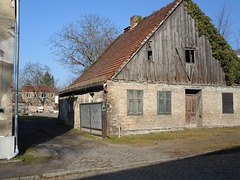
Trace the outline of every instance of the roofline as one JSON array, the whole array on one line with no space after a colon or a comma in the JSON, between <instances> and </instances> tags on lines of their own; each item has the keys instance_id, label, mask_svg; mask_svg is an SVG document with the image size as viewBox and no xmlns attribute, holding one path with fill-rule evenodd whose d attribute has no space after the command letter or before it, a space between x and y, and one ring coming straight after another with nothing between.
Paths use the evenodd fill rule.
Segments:
<instances>
[{"instance_id":1,"label":"roofline","mask_svg":"<svg viewBox=\"0 0 240 180\"><path fill-rule=\"evenodd\" d=\"M162 25L172 14L176 9L184 0L180 0L173 8L170 12L169 10L169 13L160 23L147 37L143 40L140 46L132 55L121 67L117 70L113 76L106 80L113 79L127 66L127 65L135 56L143 47L147 42L155 33Z\"/></svg>"},{"instance_id":2,"label":"roofline","mask_svg":"<svg viewBox=\"0 0 240 180\"><path fill-rule=\"evenodd\" d=\"M104 90L104 85L105 87L106 83L99 83L101 84L97 84L90 86L88 86L77 89L64 92L60 93L59 92L59 97L63 97L73 95L80 95L92 92L98 92Z\"/></svg>"}]
</instances>

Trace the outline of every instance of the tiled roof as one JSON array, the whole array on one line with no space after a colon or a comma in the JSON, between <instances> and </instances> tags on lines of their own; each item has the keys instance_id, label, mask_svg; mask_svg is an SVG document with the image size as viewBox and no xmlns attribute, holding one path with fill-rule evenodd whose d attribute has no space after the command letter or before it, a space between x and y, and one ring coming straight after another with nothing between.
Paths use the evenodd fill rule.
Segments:
<instances>
[{"instance_id":1,"label":"tiled roof","mask_svg":"<svg viewBox=\"0 0 240 180\"><path fill-rule=\"evenodd\" d=\"M31 92L35 91L35 93L38 89L38 87L36 86L24 86L23 85L22 90L26 92ZM40 92L54 92L54 91L53 87L47 87L43 86L40 88Z\"/></svg>"},{"instance_id":2,"label":"tiled roof","mask_svg":"<svg viewBox=\"0 0 240 180\"><path fill-rule=\"evenodd\" d=\"M161 23L172 11L182 0L176 0L171 3L150 15L150 16L144 18L132 29L130 29L119 36L116 40L111 43L108 47L90 67L77 79L68 87L61 92L75 89L82 86L89 84L93 84L99 82L105 82L112 77L127 60L141 47L143 42Z\"/></svg>"}]
</instances>

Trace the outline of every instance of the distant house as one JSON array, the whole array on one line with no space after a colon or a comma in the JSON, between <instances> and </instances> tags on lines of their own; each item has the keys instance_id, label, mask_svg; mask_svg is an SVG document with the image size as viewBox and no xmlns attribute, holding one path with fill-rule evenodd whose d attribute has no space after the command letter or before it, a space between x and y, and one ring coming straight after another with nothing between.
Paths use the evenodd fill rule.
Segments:
<instances>
[{"instance_id":1,"label":"distant house","mask_svg":"<svg viewBox=\"0 0 240 180\"><path fill-rule=\"evenodd\" d=\"M48 87L42 86L39 90L37 86L23 86L22 89L22 96L26 103L27 107L28 110L32 112L37 112L39 106L40 107L44 107L44 110L49 110L54 108L55 106L55 89L54 91L53 87Z\"/></svg>"},{"instance_id":2,"label":"distant house","mask_svg":"<svg viewBox=\"0 0 240 180\"><path fill-rule=\"evenodd\" d=\"M97 60L74 82L68 87L60 92L59 119L64 122L82 130L96 134L100 134L104 137L118 134L120 125L122 134L148 133L151 132L189 128L204 127L229 126L240 126L240 90L239 86L226 86L227 81L226 76L219 60L214 57L211 43L205 35L200 35L194 19L188 12L186 3L191 1L176 0L147 17L143 18L138 24L138 17L134 15L131 19L131 26L104 50Z\"/></svg>"},{"instance_id":3,"label":"distant house","mask_svg":"<svg viewBox=\"0 0 240 180\"><path fill-rule=\"evenodd\" d=\"M12 109L13 101L12 103L13 95L13 85L14 63L14 55L15 33L15 0L1 0L0 3L0 159L7 158L14 153L14 136L12 127L13 123L12 116L13 116Z\"/></svg>"}]
</instances>

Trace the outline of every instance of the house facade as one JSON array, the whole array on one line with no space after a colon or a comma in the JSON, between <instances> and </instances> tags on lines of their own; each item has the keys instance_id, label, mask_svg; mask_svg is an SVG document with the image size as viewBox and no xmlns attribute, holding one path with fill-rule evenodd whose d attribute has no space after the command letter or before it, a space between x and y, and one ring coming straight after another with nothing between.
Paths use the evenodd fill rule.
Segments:
<instances>
[{"instance_id":1,"label":"house facade","mask_svg":"<svg viewBox=\"0 0 240 180\"><path fill-rule=\"evenodd\" d=\"M22 97L26 103L27 109L28 110L31 112L37 112L38 108L38 107L42 107L47 111L54 108L55 106L55 89L54 91L53 87L47 87L43 86L39 88L36 86L23 86L22 89Z\"/></svg>"},{"instance_id":2,"label":"house facade","mask_svg":"<svg viewBox=\"0 0 240 180\"><path fill-rule=\"evenodd\" d=\"M15 0L5 0L0 2L0 159L6 158L14 153L14 136L12 132L13 122L12 118L13 118L12 108L13 98L12 93L13 95L13 85L14 63L14 59L15 29Z\"/></svg>"},{"instance_id":3,"label":"house facade","mask_svg":"<svg viewBox=\"0 0 240 180\"><path fill-rule=\"evenodd\" d=\"M76 81L68 87L60 92L59 116L60 120L75 127L91 133L100 134L104 136L117 135L121 129L121 134L128 134L143 133L201 127L232 126L240 126L240 90L239 86L226 86L227 78L220 61L213 56L212 46L207 36L199 34L199 30L196 25L195 20L188 12L186 6L187 1L181 0L176 0L142 20L138 24L133 20L139 18L132 18L131 26L122 33Z\"/></svg>"}]
</instances>

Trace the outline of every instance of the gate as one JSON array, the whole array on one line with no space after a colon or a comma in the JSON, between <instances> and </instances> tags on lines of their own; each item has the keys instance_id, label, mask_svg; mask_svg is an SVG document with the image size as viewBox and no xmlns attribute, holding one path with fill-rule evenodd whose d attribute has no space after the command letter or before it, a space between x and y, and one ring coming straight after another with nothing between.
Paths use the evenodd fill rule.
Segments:
<instances>
[{"instance_id":1,"label":"gate","mask_svg":"<svg viewBox=\"0 0 240 180\"><path fill-rule=\"evenodd\" d=\"M83 103L85 104L80 104L80 121L81 129L88 129L90 133L94 134L99 135L99 131L101 133L102 137L106 137L106 122L105 118L106 110L104 109L102 109L102 103Z\"/></svg>"}]
</instances>

